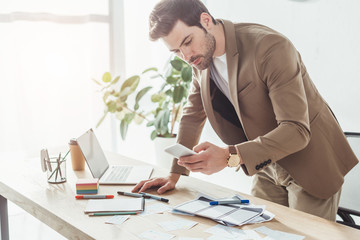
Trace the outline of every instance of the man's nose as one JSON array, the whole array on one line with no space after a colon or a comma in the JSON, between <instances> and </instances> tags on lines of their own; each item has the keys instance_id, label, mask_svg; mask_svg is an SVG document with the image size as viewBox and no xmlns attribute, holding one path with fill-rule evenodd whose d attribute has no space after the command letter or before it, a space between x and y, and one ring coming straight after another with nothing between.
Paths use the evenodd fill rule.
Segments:
<instances>
[{"instance_id":1,"label":"man's nose","mask_svg":"<svg viewBox=\"0 0 360 240\"><path fill-rule=\"evenodd\" d=\"M180 53L181 55L180 57L187 62L189 62L189 61L191 57L191 51L190 53L189 49L183 48L185 49L180 49Z\"/></svg>"}]
</instances>

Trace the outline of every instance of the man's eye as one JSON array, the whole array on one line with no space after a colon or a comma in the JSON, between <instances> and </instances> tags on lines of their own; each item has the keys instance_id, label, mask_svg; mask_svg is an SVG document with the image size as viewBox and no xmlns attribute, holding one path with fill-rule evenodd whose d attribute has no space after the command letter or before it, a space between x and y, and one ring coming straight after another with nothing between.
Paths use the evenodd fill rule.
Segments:
<instances>
[{"instance_id":1,"label":"man's eye","mask_svg":"<svg viewBox=\"0 0 360 240\"><path fill-rule=\"evenodd\" d=\"M191 44L192 40L192 39L188 41L185 43L185 46L189 46Z\"/></svg>"}]
</instances>

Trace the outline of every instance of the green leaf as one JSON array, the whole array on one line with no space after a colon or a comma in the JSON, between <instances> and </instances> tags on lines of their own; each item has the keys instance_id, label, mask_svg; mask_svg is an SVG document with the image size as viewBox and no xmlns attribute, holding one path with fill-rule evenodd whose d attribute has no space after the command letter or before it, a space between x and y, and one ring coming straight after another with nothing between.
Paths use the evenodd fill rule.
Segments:
<instances>
[{"instance_id":1,"label":"green leaf","mask_svg":"<svg viewBox=\"0 0 360 240\"><path fill-rule=\"evenodd\" d=\"M122 84L121 88L120 92L121 91L126 88L129 87L130 87L131 91L135 91L135 90L137 87L139 83L140 79L141 78L137 75L133 76L129 78Z\"/></svg>"},{"instance_id":2,"label":"green leaf","mask_svg":"<svg viewBox=\"0 0 360 240\"><path fill-rule=\"evenodd\" d=\"M157 136L158 135L156 130L152 131L150 138L151 136L151 140L154 140Z\"/></svg>"},{"instance_id":3,"label":"green leaf","mask_svg":"<svg viewBox=\"0 0 360 240\"><path fill-rule=\"evenodd\" d=\"M175 60L173 60L170 62L173 68L177 70L177 71L181 71L182 67L183 64L181 60L173 59Z\"/></svg>"},{"instance_id":4,"label":"green leaf","mask_svg":"<svg viewBox=\"0 0 360 240\"><path fill-rule=\"evenodd\" d=\"M143 71L142 74L143 74L150 71L156 71L156 72L159 70L155 67L151 67L153 68L149 68Z\"/></svg>"},{"instance_id":5,"label":"green leaf","mask_svg":"<svg viewBox=\"0 0 360 240\"><path fill-rule=\"evenodd\" d=\"M105 111L103 116L99 121L96 126L97 129L103 121L107 115L108 111Z\"/></svg>"},{"instance_id":6,"label":"green leaf","mask_svg":"<svg viewBox=\"0 0 360 240\"><path fill-rule=\"evenodd\" d=\"M149 121L146 125L148 127L155 125L154 124L154 120Z\"/></svg>"},{"instance_id":7,"label":"green leaf","mask_svg":"<svg viewBox=\"0 0 360 240\"><path fill-rule=\"evenodd\" d=\"M111 84L115 84L119 81L120 77L121 76L117 76L111 83Z\"/></svg>"},{"instance_id":8,"label":"green leaf","mask_svg":"<svg viewBox=\"0 0 360 240\"><path fill-rule=\"evenodd\" d=\"M91 79L97 84L101 86L103 85L95 79L93 78Z\"/></svg>"},{"instance_id":9,"label":"green leaf","mask_svg":"<svg viewBox=\"0 0 360 240\"><path fill-rule=\"evenodd\" d=\"M174 88L173 99L174 103L178 103L181 102L181 101L184 96L184 87L182 86L177 86Z\"/></svg>"},{"instance_id":10,"label":"green leaf","mask_svg":"<svg viewBox=\"0 0 360 240\"><path fill-rule=\"evenodd\" d=\"M186 82L190 82L192 79L192 68L190 66L186 66L188 67L183 68L181 72L181 76L184 81Z\"/></svg>"},{"instance_id":11,"label":"green leaf","mask_svg":"<svg viewBox=\"0 0 360 240\"><path fill-rule=\"evenodd\" d=\"M148 87L146 87L140 90L137 94L135 100L137 102L139 102L142 97L153 87L150 86Z\"/></svg>"},{"instance_id":12,"label":"green leaf","mask_svg":"<svg viewBox=\"0 0 360 240\"><path fill-rule=\"evenodd\" d=\"M107 91L104 93L103 100L105 103L107 99L111 94L111 92L110 91Z\"/></svg>"},{"instance_id":13,"label":"green leaf","mask_svg":"<svg viewBox=\"0 0 360 240\"><path fill-rule=\"evenodd\" d=\"M168 96L172 96L173 92L171 89L169 89L164 93Z\"/></svg>"},{"instance_id":14,"label":"green leaf","mask_svg":"<svg viewBox=\"0 0 360 240\"><path fill-rule=\"evenodd\" d=\"M106 83L111 81L111 74L108 72L106 72L103 74L102 81Z\"/></svg>"},{"instance_id":15,"label":"green leaf","mask_svg":"<svg viewBox=\"0 0 360 240\"><path fill-rule=\"evenodd\" d=\"M151 97L151 101L155 103L157 102L161 102L165 100L166 96L164 93L161 93L157 94L153 94Z\"/></svg>"},{"instance_id":16,"label":"green leaf","mask_svg":"<svg viewBox=\"0 0 360 240\"><path fill-rule=\"evenodd\" d=\"M119 92L120 94L119 93L119 98L126 97L132 93L134 91L132 91L130 86L129 86L127 87L126 87Z\"/></svg>"},{"instance_id":17,"label":"green leaf","mask_svg":"<svg viewBox=\"0 0 360 240\"><path fill-rule=\"evenodd\" d=\"M167 109L165 111L164 109L164 114L162 116L160 124L160 131L161 135L165 135L168 131L168 126L170 115L170 111L171 110Z\"/></svg>"},{"instance_id":18,"label":"green leaf","mask_svg":"<svg viewBox=\"0 0 360 240\"><path fill-rule=\"evenodd\" d=\"M134 119L135 115L135 112L130 112L132 113L127 113L124 118L123 120L127 122L128 123L132 123L130 122Z\"/></svg>"},{"instance_id":19,"label":"green leaf","mask_svg":"<svg viewBox=\"0 0 360 240\"><path fill-rule=\"evenodd\" d=\"M152 79L155 79L163 76L161 74L157 74L149 77Z\"/></svg>"},{"instance_id":20,"label":"green leaf","mask_svg":"<svg viewBox=\"0 0 360 240\"><path fill-rule=\"evenodd\" d=\"M168 76L166 80L167 83L170 84L176 84L178 80L178 79L172 76Z\"/></svg>"},{"instance_id":21,"label":"green leaf","mask_svg":"<svg viewBox=\"0 0 360 240\"><path fill-rule=\"evenodd\" d=\"M154 125L156 129L161 129L162 121L163 119L163 115L165 114L165 111L164 110L160 110L157 114L155 119L154 121Z\"/></svg>"},{"instance_id":22,"label":"green leaf","mask_svg":"<svg viewBox=\"0 0 360 240\"><path fill-rule=\"evenodd\" d=\"M117 102L112 101L108 101L110 102L106 103L107 107L108 107L108 111L112 113L114 113L116 110L116 106L117 108L116 103Z\"/></svg>"},{"instance_id":23,"label":"green leaf","mask_svg":"<svg viewBox=\"0 0 360 240\"><path fill-rule=\"evenodd\" d=\"M137 94L135 100L134 109L135 111L139 109L139 102L142 97L153 87L150 86L148 87L146 87L140 90Z\"/></svg>"},{"instance_id":24,"label":"green leaf","mask_svg":"<svg viewBox=\"0 0 360 240\"><path fill-rule=\"evenodd\" d=\"M128 129L129 123L128 123L123 119L120 124L120 134L123 140L125 140Z\"/></svg>"}]
</instances>

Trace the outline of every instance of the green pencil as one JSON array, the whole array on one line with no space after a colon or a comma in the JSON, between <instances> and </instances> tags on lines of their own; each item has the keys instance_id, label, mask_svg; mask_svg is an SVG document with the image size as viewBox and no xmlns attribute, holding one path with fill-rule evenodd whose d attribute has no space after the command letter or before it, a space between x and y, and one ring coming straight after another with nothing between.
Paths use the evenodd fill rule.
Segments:
<instances>
[{"instance_id":1,"label":"green pencil","mask_svg":"<svg viewBox=\"0 0 360 240\"><path fill-rule=\"evenodd\" d=\"M91 216L102 216L117 215L135 215L138 213L136 212L99 212L97 213L92 213L88 215Z\"/></svg>"}]
</instances>

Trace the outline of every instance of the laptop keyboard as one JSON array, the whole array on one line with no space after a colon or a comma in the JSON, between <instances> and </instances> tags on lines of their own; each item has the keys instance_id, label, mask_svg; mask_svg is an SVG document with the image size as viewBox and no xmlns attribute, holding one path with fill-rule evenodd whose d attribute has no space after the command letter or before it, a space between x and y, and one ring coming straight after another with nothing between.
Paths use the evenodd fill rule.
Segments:
<instances>
[{"instance_id":1,"label":"laptop keyboard","mask_svg":"<svg viewBox=\"0 0 360 240\"><path fill-rule=\"evenodd\" d=\"M126 180L130 173L132 168L132 166L114 166L111 171L109 175L107 177L105 181L110 182L114 181L118 182L122 182Z\"/></svg>"}]
</instances>

